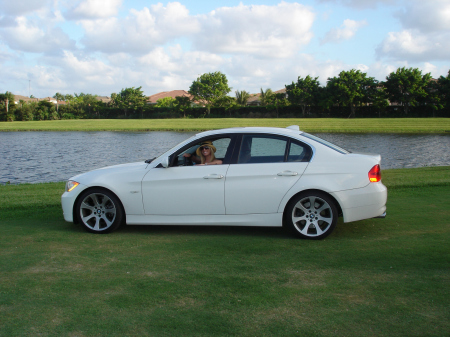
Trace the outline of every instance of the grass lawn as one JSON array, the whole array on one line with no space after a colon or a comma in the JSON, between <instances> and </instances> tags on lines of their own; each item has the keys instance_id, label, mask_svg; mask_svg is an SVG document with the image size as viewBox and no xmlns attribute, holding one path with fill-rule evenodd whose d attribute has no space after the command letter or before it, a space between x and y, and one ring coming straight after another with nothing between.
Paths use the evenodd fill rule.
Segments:
<instances>
[{"instance_id":1,"label":"grass lawn","mask_svg":"<svg viewBox=\"0 0 450 337\"><path fill-rule=\"evenodd\" d=\"M301 130L308 132L334 132L357 133L445 133L450 132L450 118L394 118L358 119L318 118L272 119L257 119L231 118L219 119L204 118L200 119L142 119L134 120L130 119L120 120L68 120L46 121L12 122L0 122L0 131L198 131L233 127L256 126L285 127L291 125L299 125Z\"/></svg>"},{"instance_id":2,"label":"grass lawn","mask_svg":"<svg viewBox=\"0 0 450 337\"><path fill-rule=\"evenodd\" d=\"M0 336L136 336L444 336L450 333L450 167L383 170L383 181L389 188L387 217L344 224L340 221L334 233L322 241L298 240L279 228L125 226L111 235L95 235L86 233L78 226L63 221L60 203L64 183L0 185Z\"/></svg>"}]
</instances>

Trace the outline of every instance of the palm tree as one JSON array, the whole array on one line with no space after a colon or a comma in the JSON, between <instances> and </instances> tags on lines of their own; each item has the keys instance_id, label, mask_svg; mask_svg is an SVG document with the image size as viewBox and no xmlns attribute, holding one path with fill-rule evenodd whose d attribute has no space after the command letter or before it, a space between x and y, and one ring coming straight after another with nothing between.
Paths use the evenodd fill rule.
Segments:
<instances>
[{"instance_id":1,"label":"palm tree","mask_svg":"<svg viewBox=\"0 0 450 337\"><path fill-rule=\"evenodd\" d=\"M271 89L269 88L264 91L261 87L260 101L262 106L263 106L267 105L271 96L273 96L273 93Z\"/></svg>"},{"instance_id":2,"label":"palm tree","mask_svg":"<svg viewBox=\"0 0 450 337\"><path fill-rule=\"evenodd\" d=\"M236 90L238 91L235 91L236 97L236 102L240 105L244 106L246 105L249 98L250 98L250 94L244 90L240 91Z\"/></svg>"}]
</instances>

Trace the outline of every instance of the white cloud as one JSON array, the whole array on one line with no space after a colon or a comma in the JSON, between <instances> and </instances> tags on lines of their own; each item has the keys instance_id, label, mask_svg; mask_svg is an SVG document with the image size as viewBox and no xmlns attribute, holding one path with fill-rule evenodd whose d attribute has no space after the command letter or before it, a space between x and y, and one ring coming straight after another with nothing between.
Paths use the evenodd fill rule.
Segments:
<instances>
[{"instance_id":1,"label":"white cloud","mask_svg":"<svg viewBox=\"0 0 450 337\"><path fill-rule=\"evenodd\" d=\"M300 47L309 43L313 35L310 30L315 16L311 8L295 3L282 2L275 6L254 5L248 6L241 4L236 7L223 7L199 17L201 25L201 32L194 37L194 45L199 49L216 53L242 53L249 54L259 57L282 58L292 56Z\"/></svg>"},{"instance_id":2,"label":"white cloud","mask_svg":"<svg viewBox=\"0 0 450 337\"><path fill-rule=\"evenodd\" d=\"M104 19L92 20L84 20L80 22L85 30L85 35L82 40L82 42L88 50L101 51L107 53L124 52L132 54L145 54L157 46L162 45L173 39L184 37L199 30L196 19L190 16L188 10L184 6L177 2L170 3L165 7L161 4L154 5L149 8L145 8L139 11L132 9L127 17L123 19L112 17Z\"/></svg>"},{"instance_id":3,"label":"white cloud","mask_svg":"<svg viewBox=\"0 0 450 337\"><path fill-rule=\"evenodd\" d=\"M50 7L53 1L54 0L22 0L18 1L14 0L0 0L0 13L2 13L11 16L19 16L36 11Z\"/></svg>"},{"instance_id":4,"label":"white cloud","mask_svg":"<svg viewBox=\"0 0 450 337\"><path fill-rule=\"evenodd\" d=\"M405 9L401 11L397 11L395 15L406 29L417 29L424 33L446 30L450 30L450 3L448 0L418 1L409 1Z\"/></svg>"},{"instance_id":5,"label":"white cloud","mask_svg":"<svg viewBox=\"0 0 450 337\"><path fill-rule=\"evenodd\" d=\"M341 70L359 69L380 80L399 67L405 66L420 67L424 73L431 72L434 77L447 74L450 55L450 3L446 0L422 1L416 0L321 0L338 5L317 7L327 9L322 13L296 2L281 2L271 6L241 4L235 7L222 7L202 15L190 15L188 2L146 3L148 7L142 7L142 1L46 0L22 0L17 2L0 0L0 63L2 67L1 86L14 93L28 95L28 80L31 79L32 94L41 97L52 95L56 92L68 93L81 92L103 95L119 92L122 88L142 86L145 94L150 95L164 90L187 89L198 76L206 72L221 71L226 74L233 90L244 90L254 93L259 92L260 88L277 90L296 80L298 76L319 76L320 84L325 85L328 77L337 76ZM322 41L313 39L313 30L320 31L314 24L316 15L325 15L344 24L329 31ZM377 15L384 10L363 13L349 8L342 10L342 5L360 9L396 3L403 3L403 11L392 9L396 17L388 13L381 20ZM322 46L318 42L339 42L348 40L348 48L354 55L355 64L346 64L345 53L333 54L336 49L331 46ZM382 37L363 28L367 23L360 14L368 15L373 22L386 22L377 27ZM372 42L357 46L353 44L355 34L370 34ZM373 43L380 43L376 51L379 61L375 63L366 57L373 49ZM396 22L402 25L396 32L393 26ZM364 48L370 52L359 54L359 48ZM349 16L356 20L343 20ZM64 22L69 18L75 21Z\"/></svg>"},{"instance_id":6,"label":"white cloud","mask_svg":"<svg viewBox=\"0 0 450 337\"><path fill-rule=\"evenodd\" d=\"M448 66L438 66L434 64L428 62L411 64L408 62L398 62L390 63L376 62L370 66L368 72L370 77L371 76L381 81L385 81L387 76L391 73L396 71L398 68L405 67L410 68L408 67L419 68L422 72L422 74L431 73L433 78L439 78L439 76L446 76L448 72Z\"/></svg>"},{"instance_id":7,"label":"white cloud","mask_svg":"<svg viewBox=\"0 0 450 337\"><path fill-rule=\"evenodd\" d=\"M318 0L318 2L329 3L335 3L358 9L376 8L378 4L394 5L395 4L399 2L399 0Z\"/></svg>"},{"instance_id":8,"label":"white cloud","mask_svg":"<svg viewBox=\"0 0 450 337\"><path fill-rule=\"evenodd\" d=\"M146 72L151 73L146 80L147 85L152 86L157 86L160 91L164 90L183 89L187 90L194 80L203 73L216 71L223 68L229 61L218 55L200 51L183 51L180 45L176 45L166 49L159 47L138 59L138 65L139 69L146 69ZM157 80L159 77L161 80Z\"/></svg>"},{"instance_id":9,"label":"white cloud","mask_svg":"<svg viewBox=\"0 0 450 337\"><path fill-rule=\"evenodd\" d=\"M221 66L224 62L224 59L218 55L212 54L207 52L195 51L183 51L179 45L169 48L169 52L167 52L161 46L151 52L139 58L140 64L151 66L163 72L175 72L195 74L203 73Z\"/></svg>"},{"instance_id":10,"label":"white cloud","mask_svg":"<svg viewBox=\"0 0 450 337\"><path fill-rule=\"evenodd\" d=\"M11 48L20 51L36 53L58 53L60 49L73 49L75 45L75 41L70 39L62 30L61 28L52 26L48 27L39 25L36 22L30 21L24 16L20 16L15 19L15 25L4 28L0 31L0 36L5 43Z\"/></svg>"},{"instance_id":11,"label":"white cloud","mask_svg":"<svg viewBox=\"0 0 450 337\"><path fill-rule=\"evenodd\" d=\"M283 89L285 85L297 80L298 76L305 77L309 75L313 77L318 77L321 84L326 85L327 78L335 76L344 69L350 69L353 68L339 61L320 61L310 54L300 54L294 58L275 63L272 60L256 58L249 55L241 55L233 56L232 60L223 67L226 74L229 78L230 84L234 90L245 90L254 93L260 92L260 88L265 89L269 88L275 90Z\"/></svg>"},{"instance_id":12,"label":"white cloud","mask_svg":"<svg viewBox=\"0 0 450 337\"><path fill-rule=\"evenodd\" d=\"M385 58L402 61L416 62L447 61L450 59L450 46L448 42L450 39L450 2L447 0L436 0L430 1L414 0L405 3L405 8L396 12L395 16L400 22L404 28L403 30L394 32L389 32L387 36L376 49L376 53L379 58Z\"/></svg>"},{"instance_id":13,"label":"white cloud","mask_svg":"<svg viewBox=\"0 0 450 337\"><path fill-rule=\"evenodd\" d=\"M173 2L164 6L160 3L141 10L131 9L129 14L126 18L110 17L94 20L80 20L81 24L86 32L82 42L88 50L95 50L107 53L124 52L135 54L144 54L157 47L179 38L191 38L196 48L205 51L215 53L246 53L266 57L287 57L292 55L302 46L308 43L312 37L311 27L314 20L314 14L311 9L297 3L291 4L282 2L276 6L251 6L223 7L205 15L191 16L185 6L177 2Z\"/></svg>"},{"instance_id":14,"label":"white cloud","mask_svg":"<svg viewBox=\"0 0 450 337\"><path fill-rule=\"evenodd\" d=\"M122 3L122 0L84 0L77 3L67 12L66 17L69 19L73 19L78 20L87 19L106 18L117 15L118 10Z\"/></svg>"},{"instance_id":15,"label":"white cloud","mask_svg":"<svg viewBox=\"0 0 450 337\"><path fill-rule=\"evenodd\" d=\"M445 61L450 59L450 44L447 43L450 41L450 31L436 32L432 34L424 34L416 30L404 30L400 32L390 32L383 42L378 47L376 50L378 57L384 57L396 60L404 60L424 62L428 61L437 60Z\"/></svg>"},{"instance_id":16,"label":"white cloud","mask_svg":"<svg viewBox=\"0 0 450 337\"><path fill-rule=\"evenodd\" d=\"M329 31L321 42L322 44L327 43L333 42L334 43L338 43L351 38L356 34L357 30L362 27L367 25L367 20L357 21L346 19L343 23L340 28L334 28Z\"/></svg>"}]
</instances>

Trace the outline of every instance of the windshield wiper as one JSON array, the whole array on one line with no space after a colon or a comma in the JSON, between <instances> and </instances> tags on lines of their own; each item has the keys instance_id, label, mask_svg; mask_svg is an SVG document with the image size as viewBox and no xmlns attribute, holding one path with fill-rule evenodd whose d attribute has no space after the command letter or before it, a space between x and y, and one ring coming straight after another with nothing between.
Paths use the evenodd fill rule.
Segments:
<instances>
[{"instance_id":1,"label":"windshield wiper","mask_svg":"<svg viewBox=\"0 0 450 337\"><path fill-rule=\"evenodd\" d=\"M149 164L150 163L157 158L155 156L154 158L146 160L145 163Z\"/></svg>"}]
</instances>

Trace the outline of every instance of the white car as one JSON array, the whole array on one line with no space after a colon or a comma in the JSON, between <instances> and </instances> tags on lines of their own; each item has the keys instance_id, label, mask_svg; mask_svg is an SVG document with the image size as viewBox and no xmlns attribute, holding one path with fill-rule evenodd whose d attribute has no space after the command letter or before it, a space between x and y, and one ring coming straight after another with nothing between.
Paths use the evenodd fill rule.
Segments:
<instances>
[{"instance_id":1,"label":"white car","mask_svg":"<svg viewBox=\"0 0 450 337\"><path fill-rule=\"evenodd\" d=\"M95 233L106 233L117 229L122 222L131 225L211 225L288 227L299 237L310 239L321 239L330 234L335 227L339 216L346 222L385 216L387 195L387 188L381 183L380 155L351 153L317 137L300 131L298 125L285 128L244 127L209 131L196 134L153 160L113 166L95 170L70 178L66 185L66 191L62 196L62 205L65 221L81 223L87 231ZM213 144L218 165L199 165L191 160L201 144Z\"/></svg>"}]
</instances>

